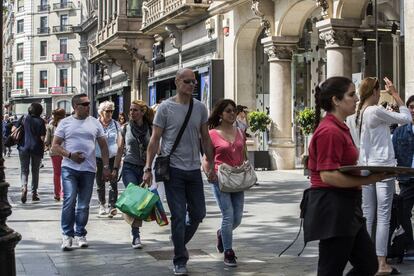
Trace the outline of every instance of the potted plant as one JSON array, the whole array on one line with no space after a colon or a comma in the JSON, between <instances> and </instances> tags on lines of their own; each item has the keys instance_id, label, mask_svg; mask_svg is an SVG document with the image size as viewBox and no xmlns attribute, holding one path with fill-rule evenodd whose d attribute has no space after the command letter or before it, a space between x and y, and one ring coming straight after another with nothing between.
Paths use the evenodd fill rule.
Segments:
<instances>
[{"instance_id":1,"label":"potted plant","mask_svg":"<svg viewBox=\"0 0 414 276\"><path fill-rule=\"evenodd\" d=\"M254 151L249 154L249 158L255 168L270 169L270 159L268 151L265 151L264 137L266 132L272 121L268 114L264 112L260 111L253 111L248 114L249 123L250 129L255 135L258 139L259 144L258 151Z\"/></svg>"},{"instance_id":2,"label":"potted plant","mask_svg":"<svg viewBox=\"0 0 414 276\"><path fill-rule=\"evenodd\" d=\"M314 128L315 122L315 110L314 110L310 108L306 108L304 109L298 113L295 119L297 124L300 128L304 136L304 152L302 160L302 162L304 166L304 175L308 175L307 167L308 153L309 144L311 139Z\"/></svg>"}]
</instances>

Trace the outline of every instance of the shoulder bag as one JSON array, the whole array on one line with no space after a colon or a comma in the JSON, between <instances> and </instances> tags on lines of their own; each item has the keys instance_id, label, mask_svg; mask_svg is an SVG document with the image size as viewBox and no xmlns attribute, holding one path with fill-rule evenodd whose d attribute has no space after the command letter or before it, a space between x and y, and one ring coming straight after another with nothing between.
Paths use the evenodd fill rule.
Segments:
<instances>
[{"instance_id":1,"label":"shoulder bag","mask_svg":"<svg viewBox=\"0 0 414 276\"><path fill-rule=\"evenodd\" d=\"M170 157L176 149L179 143L185 129L187 125L192 111L193 105L193 99L191 98L188 111L187 112L184 122L180 129L173 146L169 154L170 155L162 156L158 156L155 160L154 168L155 180L157 182L162 182L169 181L170 179Z\"/></svg>"},{"instance_id":2,"label":"shoulder bag","mask_svg":"<svg viewBox=\"0 0 414 276\"><path fill-rule=\"evenodd\" d=\"M11 133L7 138L4 144L6 147L10 147L21 143L24 139L25 134L24 131L24 122L25 120L24 115L22 115L17 124L18 125Z\"/></svg>"},{"instance_id":3,"label":"shoulder bag","mask_svg":"<svg viewBox=\"0 0 414 276\"><path fill-rule=\"evenodd\" d=\"M227 164L223 163L219 165L217 174L218 178L219 187L220 191L225 192L237 192L244 191L252 187L257 181L257 176L252 165L250 163L247 157L243 164L239 166L233 167Z\"/></svg>"}]
</instances>

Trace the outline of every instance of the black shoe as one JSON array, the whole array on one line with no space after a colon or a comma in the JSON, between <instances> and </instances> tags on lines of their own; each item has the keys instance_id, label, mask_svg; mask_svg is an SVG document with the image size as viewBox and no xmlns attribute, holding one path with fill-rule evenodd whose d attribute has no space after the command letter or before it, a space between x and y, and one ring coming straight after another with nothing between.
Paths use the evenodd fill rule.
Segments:
<instances>
[{"instance_id":1,"label":"black shoe","mask_svg":"<svg viewBox=\"0 0 414 276\"><path fill-rule=\"evenodd\" d=\"M224 251L224 250L221 234L221 230L219 230L221 229L217 230L217 235L216 248L219 253L223 253Z\"/></svg>"},{"instance_id":2,"label":"black shoe","mask_svg":"<svg viewBox=\"0 0 414 276\"><path fill-rule=\"evenodd\" d=\"M39 198L37 193L33 193L32 196L32 201L35 202L40 201L40 198Z\"/></svg>"},{"instance_id":3,"label":"black shoe","mask_svg":"<svg viewBox=\"0 0 414 276\"><path fill-rule=\"evenodd\" d=\"M224 264L227 266L232 267L236 267L237 265L237 260L236 262L237 257L235 255L234 251L231 249L229 249L225 251L224 256Z\"/></svg>"},{"instance_id":4,"label":"black shoe","mask_svg":"<svg viewBox=\"0 0 414 276\"><path fill-rule=\"evenodd\" d=\"M26 203L27 199L27 188L22 188L21 201L23 204Z\"/></svg>"}]
</instances>

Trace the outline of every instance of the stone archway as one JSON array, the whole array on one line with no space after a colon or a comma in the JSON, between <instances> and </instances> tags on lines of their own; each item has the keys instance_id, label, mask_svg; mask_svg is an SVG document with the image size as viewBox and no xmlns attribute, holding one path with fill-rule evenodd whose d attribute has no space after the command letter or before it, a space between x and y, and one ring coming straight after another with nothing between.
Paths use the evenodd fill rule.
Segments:
<instances>
[{"instance_id":1,"label":"stone archway","mask_svg":"<svg viewBox=\"0 0 414 276\"><path fill-rule=\"evenodd\" d=\"M256 65L256 55L255 57L257 39L262 30L259 18L253 18L246 22L244 25L240 27L236 35L235 44L235 85L236 83L234 100L235 99L236 103L247 106L249 109L254 110L256 106Z\"/></svg>"}]
</instances>

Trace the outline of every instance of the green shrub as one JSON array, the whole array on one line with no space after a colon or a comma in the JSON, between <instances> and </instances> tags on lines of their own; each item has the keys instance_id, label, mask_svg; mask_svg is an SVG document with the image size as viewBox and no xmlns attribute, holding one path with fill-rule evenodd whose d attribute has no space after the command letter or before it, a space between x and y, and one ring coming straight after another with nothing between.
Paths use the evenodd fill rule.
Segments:
<instances>
[{"instance_id":1,"label":"green shrub","mask_svg":"<svg viewBox=\"0 0 414 276\"><path fill-rule=\"evenodd\" d=\"M251 131L257 134L257 132L264 132L271 123L272 121L268 115L264 112L260 111L253 111L248 114L249 123Z\"/></svg>"},{"instance_id":2,"label":"green shrub","mask_svg":"<svg viewBox=\"0 0 414 276\"><path fill-rule=\"evenodd\" d=\"M302 130L302 131L304 135L308 135L312 133L313 131L314 126L315 122L315 112L313 109L309 108L305 108L305 109L299 112L296 117L296 122Z\"/></svg>"}]
</instances>

